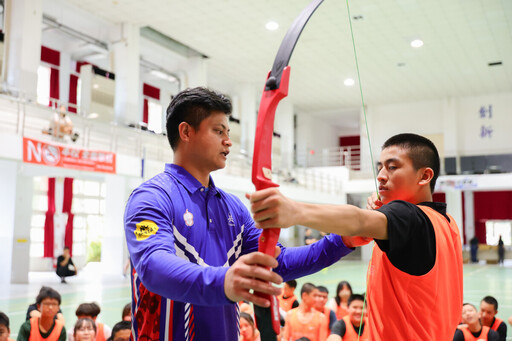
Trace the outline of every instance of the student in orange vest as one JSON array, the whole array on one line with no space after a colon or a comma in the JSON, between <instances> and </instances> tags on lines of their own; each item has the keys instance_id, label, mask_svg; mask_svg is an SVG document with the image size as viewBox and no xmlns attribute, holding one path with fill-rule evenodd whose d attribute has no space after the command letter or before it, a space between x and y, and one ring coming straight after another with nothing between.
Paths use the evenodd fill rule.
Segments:
<instances>
[{"instance_id":1,"label":"student in orange vest","mask_svg":"<svg viewBox=\"0 0 512 341\"><path fill-rule=\"evenodd\" d=\"M507 326L505 322L501 319L495 316L498 312L498 301L494 297L490 296L485 296L482 300L480 304L480 313L482 325L490 327L493 330L497 331L500 337L500 341L505 341L507 333Z\"/></svg>"},{"instance_id":2,"label":"student in orange vest","mask_svg":"<svg viewBox=\"0 0 512 341\"><path fill-rule=\"evenodd\" d=\"M453 341L499 341L499 334L495 331L486 326L482 326L482 325L479 319L479 314L475 306L469 303L464 303L462 310L462 321L463 325L459 326L454 335Z\"/></svg>"},{"instance_id":3,"label":"student in orange vest","mask_svg":"<svg viewBox=\"0 0 512 341\"><path fill-rule=\"evenodd\" d=\"M40 291L36 299L37 309L41 312L41 317L33 317L22 324L19 331L17 341L66 341L66 331L63 323L54 317L58 313L61 302L61 297L59 293L50 287L46 287Z\"/></svg>"},{"instance_id":4,"label":"student in orange vest","mask_svg":"<svg viewBox=\"0 0 512 341\"><path fill-rule=\"evenodd\" d=\"M94 321L96 326L96 337L95 341L106 341L111 335L111 328L107 325L101 322L97 321L97 317L100 313L101 309L97 303L94 302L90 303L83 303L79 305L75 313L78 319L88 318ZM72 334L68 333L68 341L75 341Z\"/></svg>"},{"instance_id":5,"label":"student in orange vest","mask_svg":"<svg viewBox=\"0 0 512 341\"><path fill-rule=\"evenodd\" d=\"M293 308L297 308L299 305L299 303L294 293L294 292L296 288L297 284L296 280L291 280L284 283L282 294L278 296L279 303L279 307L283 309L286 313L287 312Z\"/></svg>"},{"instance_id":6,"label":"student in orange vest","mask_svg":"<svg viewBox=\"0 0 512 341\"><path fill-rule=\"evenodd\" d=\"M342 318L348 314L348 307L347 303L349 298L352 294L352 289L350 283L347 281L342 281L338 283L336 291L336 296L328 302L328 307L334 311L338 320L342 319Z\"/></svg>"},{"instance_id":7,"label":"student in orange vest","mask_svg":"<svg viewBox=\"0 0 512 341\"><path fill-rule=\"evenodd\" d=\"M9 320L8 316L4 313L0 311L0 341L13 341L13 340L9 338L10 334Z\"/></svg>"},{"instance_id":8,"label":"student in orange vest","mask_svg":"<svg viewBox=\"0 0 512 341\"><path fill-rule=\"evenodd\" d=\"M284 328L282 341L294 341L302 337L306 337L311 341L325 341L328 335L328 319L321 313L314 309L315 299L314 294L315 286L310 283L305 283L301 289L301 302L298 308L291 309L287 314Z\"/></svg>"},{"instance_id":9,"label":"student in orange vest","mask_svg":"<svg viewBox=\"0 0 512 341\"><path fill-rule=\"evenodd\" d=\"M348 305L348 315L335 323L331 331L331 334L326 341L369 341L369 331L366 327L368 321L366 317L363 317L364 299L364 295L354 294L349 298Z\"/></svg>"},{"instance_id":10,"label":"student in orange vest","mask_svg":"<svg viewBox=\"0 0 512 341\"><path fill-rule=\"evenodd\" d=\"M388 139L383 145L378 164L379 201L376 194L369 198L367 210L350 205L321 205L295 201L283 196L277 188L268 188L246 196L251 200L251 207L257 227L264 228L286 227L296 225L301 225L344 236L358 236L375 240L367 281L368 325L371 340L450 340L460 319L460 308L462 304L463 288L461 241L456 221L446 212L446 204L432 202L436 179L440 172L440 160L436 147L430 140L415 134L399 134Z\"/></svg>"},{"instance_id":11,"label":"student in orange vest","mask_svg":"<svg viewBox=\"0 0 512 341\"><path fill-rule=\"evenodd\" d=\"M329 292L327 288L323 286L317 286L315 290L315 299L316 297L315 305L315 309L322 313L326 316L328 320L328 324L329 328L328 333L330 333L333 325L337 320L336 315L333 310L326 306L328 300L328 296Z\"/></svg>"},{"instance_id":12,"label":"student in orange vest","mask_svg":"<svg viewBox=\"0 0 512 341\"><path fill-rule=\"evenodd\" d=\"M97 330L95 322L89 318L79 318L74 327L73 334L73 339L76 341L96 341Z\"/></svg>"}]
</instances>

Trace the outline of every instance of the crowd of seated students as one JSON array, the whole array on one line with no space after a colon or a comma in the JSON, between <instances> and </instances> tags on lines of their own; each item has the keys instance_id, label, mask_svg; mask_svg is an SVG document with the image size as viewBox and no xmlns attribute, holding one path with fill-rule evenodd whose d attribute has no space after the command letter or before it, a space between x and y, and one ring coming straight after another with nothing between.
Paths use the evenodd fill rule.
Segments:
<instances>
[{"instance_id":1,"label":"crowd of seated students","mask_svg":"<svg viewBox=\"0 0 512 341\"><path fill-rule=\"evenodd\" d=\"M301 288L299 297L294 293L298 283L293 280L283 284L283 293L278 297L282 319L282 328L277 340L286 341L336 341L369 340L367 325L367 312L364 294L354 294L350 285L346 280L339 283L334 297L328 302L328 290L324 287L306 283ZM487 296L482 299L478 308L467 302L461 308L461 323L454 331L453 341L475 340L506 341L507 327L506 322L496 316L498 312L498 302L493 296ZM241 341L259 341L259 333L254 323L254 316L250 305L243 302L240 310L245 312L241 315ZM508 322L512 324L512 315Z\"/></svg>"},{"instance_id":2,"label":"crowd of seated students","mask_svg":"<svg viewBox=\"0 0 512 341\"><path fill-rule=\"evenodd\" d=\"M335 341L368 340L367 320L364 294L354 294L349 283L345 281L339 283L334 297L329 305L327 288L309 283L303 284L300 291L300 303L294 292L298 283L294 280L284 283L283 292L279 298L282 321L282 327L278 340L285 341ZM112 328L96 319L102 310L97 303L83 303L78 306L75 312L77 319L72 330L66 331L64 317L60 309L61 297L59 293L50 287L42 286L35 303L28 307L26 320L19 328L17 340L22 341L28 340L35 341L45 340L50 341L129 341L131 330L131 307L129 303L123 308L121 320ZM502 341L506 340L507 330L506 322L498 317L498 302L493 296L487 296L482 299L478 308L470 303L464 303L461 309L461 323L454 332L453 341L476 340ZM245 302L240 302L240 341L260 341L260 335L254 319L254 311L252 305ZM10 341L11 328L7 314L0 312L0 341ZM507 322L512 323L512 315Z\"/></svg>"},{"instance_id":3,"label":"crowd of seated students","mask_svg":"<svg viewBox=\"0 0 512 341\"><path fill-rule=\"evenodd\" d=\"M19 341L64 341L68 340L75 341L129 341L131 332L131 305L127 304L123 309L120 322L116 323L112 329L103 323L99 322L97 318L101 310L97 303L83 303L79 305L75 313L77 318L73 328L66 332L64 317L60 308L62 302L60 294L51 287L43 286L40 290L36 299L36 302L28 307L26 316L26 320L19 328L17 339ZM4 313L0 311L0 341L5 341L10 340L11 328L9 317Z\"/></svg>"}]
</instances>

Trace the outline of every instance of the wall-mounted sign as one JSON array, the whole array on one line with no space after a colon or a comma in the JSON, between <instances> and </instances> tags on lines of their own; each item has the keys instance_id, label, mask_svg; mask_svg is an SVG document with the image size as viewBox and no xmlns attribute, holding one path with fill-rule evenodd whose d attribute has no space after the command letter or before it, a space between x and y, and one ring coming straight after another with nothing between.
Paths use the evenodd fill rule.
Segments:
<instances>
[{"instance_id":1,"label":"wall-mounted sign","mask_svg":"<svg viewBox=\"0 0 512 341\"><path fill-rule=\"evenodd\" d=\"M103 151L96 151L41 141L24 137L23 140L23 162L30 163L80 170L96 172L116 173L116 157L115 153Z\"/></svg>"}]
</instances>

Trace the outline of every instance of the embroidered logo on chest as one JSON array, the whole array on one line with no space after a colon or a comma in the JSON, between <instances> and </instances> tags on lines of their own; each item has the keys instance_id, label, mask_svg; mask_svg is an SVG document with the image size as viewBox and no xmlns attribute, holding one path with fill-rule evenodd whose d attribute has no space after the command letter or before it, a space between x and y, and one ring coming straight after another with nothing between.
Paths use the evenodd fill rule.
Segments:
<instances>
[{"instance_id":1,"label":"embroidered logo on chest","mask_svg":"<svg viewBox=\"0 0 512 341\"><path fill-rule=\"evenodd\" d=\"M229 226L233 226L233 227L235 226L235 222L231 214L232 213L228 213L228 224Z\"/></svg>"},{"instance_id":2,"label":"embroidered logo on chest","mask_svg":"<svg viewBox=\"0 0 512 341\"><path fill-rule=\"evenodd\" d=\"M193 218L194 218L192 213L187 210L189 209L186 209L186 211L183 215L184 223L185 221L186 226L192 226L194 223Z\"/></svg>"}]
</instances>

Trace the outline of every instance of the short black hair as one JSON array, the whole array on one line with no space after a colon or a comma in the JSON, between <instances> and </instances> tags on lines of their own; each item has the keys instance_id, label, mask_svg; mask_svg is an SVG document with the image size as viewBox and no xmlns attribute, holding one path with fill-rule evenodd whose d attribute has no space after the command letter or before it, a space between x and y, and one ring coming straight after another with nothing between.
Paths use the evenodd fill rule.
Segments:
<instances>
[{"instance_id":1,"label":"short black hair","mask_svg":"<svg viewBox=\"0 0 512 341\"><path fill-rule=\"evenodd\" d=\"M0 325L4 325L8 330L10 330L9 325L10 322L8 317L5 313L1 312L0 313Z\"/></svg>"},{"instance_id":2,"label":"short black hair","mask_svg":"<svg viewBox=\"0 0 512 341\"><path fill-rule=\"evenodd\" d=\"M64 246L63 250L67 250L65 249L69 250L71 249L67 246Z\"/></svg>"},{"instance_id":3,"label":"short black hair","mask_svg":"<svg viewBox=\"0 0 512 341\"><path fill-rule=\"evenodd\" d=\"M316 287L314 284L310 283L305 283L302 285L301 292L301 298L304 293L310 294L314 289L315 291Z\"/></svg>"},{"instance_id":4,"label":"short black hair","mask_svg":"<svg viewBox=\"0 0 512 341\"><path fill-rule=\"evenodd\" d=\"M122 318L123 320L125 316L130 316L131 314L131 303L127 303L124 307L122 313Z\"/></svg>"},{"instance_id":5,"label":"short black hair","mask_svg":"<svg viewBox=\"0 0 512 341\"><path fill-rule=\"evenodd\" d=\"M487 303L493 305L496 312L498 309L498 302L494 297L490 296L485 296L482 300L482 301Z\"/></svg>"},{"instance_id":6,"label":"short black hair","mask_svg":"<svg viewBox=\"0 0 512 341\"><path fill-rule=\"evenodd\" d=\"M328 289L324 286L317 286L316 289L321 292L329 294L329 293Z\"/></svg>"},{"instance_id":7,"label":"short black hair","mask_svg":"<svg viewBox=\"0 0 512 341\"><path fill-rule=\"evenodd\" d=\"M100 314L101 310L100 306L97 303L93 302L91 303L83 303L79 305L75 313L76 316L85 316L96 317Z\"/></svg>"},{"instance_id":8,"label":"short black hair","mask_svg":"<svg viewBox=\"0 0 512 341\"><path fill-rule=\"evenodd\" d=\"M347 307L354 301L358 300L363 302L364 304L365 300L365 297L363 295L359 294L352 294L349 298L347 302Z\"/></svg>"},{"instance_id":9,"label":"short black hair","mask_svg":"<svg viewBox=\"0 0 512 341\"><path fill-rule=\"evenodd\" d=\"M178 127L183 122L189 123L196 131L204 119L211 115L213 111L219 111L224 113L229 116L232 111L232 104L228 97L213 90L203 87L196 87L187 89L177 94L172 100L167 109L166 123L167 137L173 151L175 151L179 142L179 132Z\"/></svg>"},{"instance_id":10,"label":"short black hair","mask_svg":"<svg viewBox=\"0 0 512 341\"><path fill-rule=\"evenodd\" d=\"M417 170L424 167L428 167L433 170L434 174L430 184L431 193L434 193L436 182L440 172L440 158L436 147L432 141L420 135L409 133L403 133L391 137L382 145L382 150L389 147L394 146L400 147L408 151L408 155L412 162L414 168Z\"/></svg>"},{"instance_id":11,"label":"short black hair","mask_svg":"<svg viewBox=\"0 0 512 341\"><path fill-rule=\"evenodd\" d=\"M40 291L36 299L36 305L40 305L43 300L47 298L49 298L57 300L59 305L61 304L61 296L57 291L50 287L43 286L40 290Z\"/></svg>"},{"instance_id":12,"label":"short black hair","mask_svg":"<svg viewBox=\"0 0 512 341\"><path fill-rule=\"evenodd\" d=\"M114 340L115 336L115 334L121 330L125 330L126 329L131 330L131 322L129 321L121 321L117 323L116 323L112 329L111 338L111 340Z\"/></svg>"},{"instance_id":13,"label":"short black hair","mask_svg":"<svg viewBox=\"0 0 512 341\"><path fill-rule=\"evenodd\" d=\"M292 288L296 288L297 286L297 281L295 280L292 280L284 282L290 287Z\"/></svg>"},{"instance_id":14,"label":"short black hair","mask_svg":"<svg viewBox=\"0 0 512 341\"><path fill-rule=\"evenodd\" d=\"M88 318L80 318L82 319L78 319L74 327L73 334L75 337L77 330L79 330L84 324L88 323L91 324L96 335L97 331L97 328L95 323L92 319Z\"/></svg>"}]
</instances>

